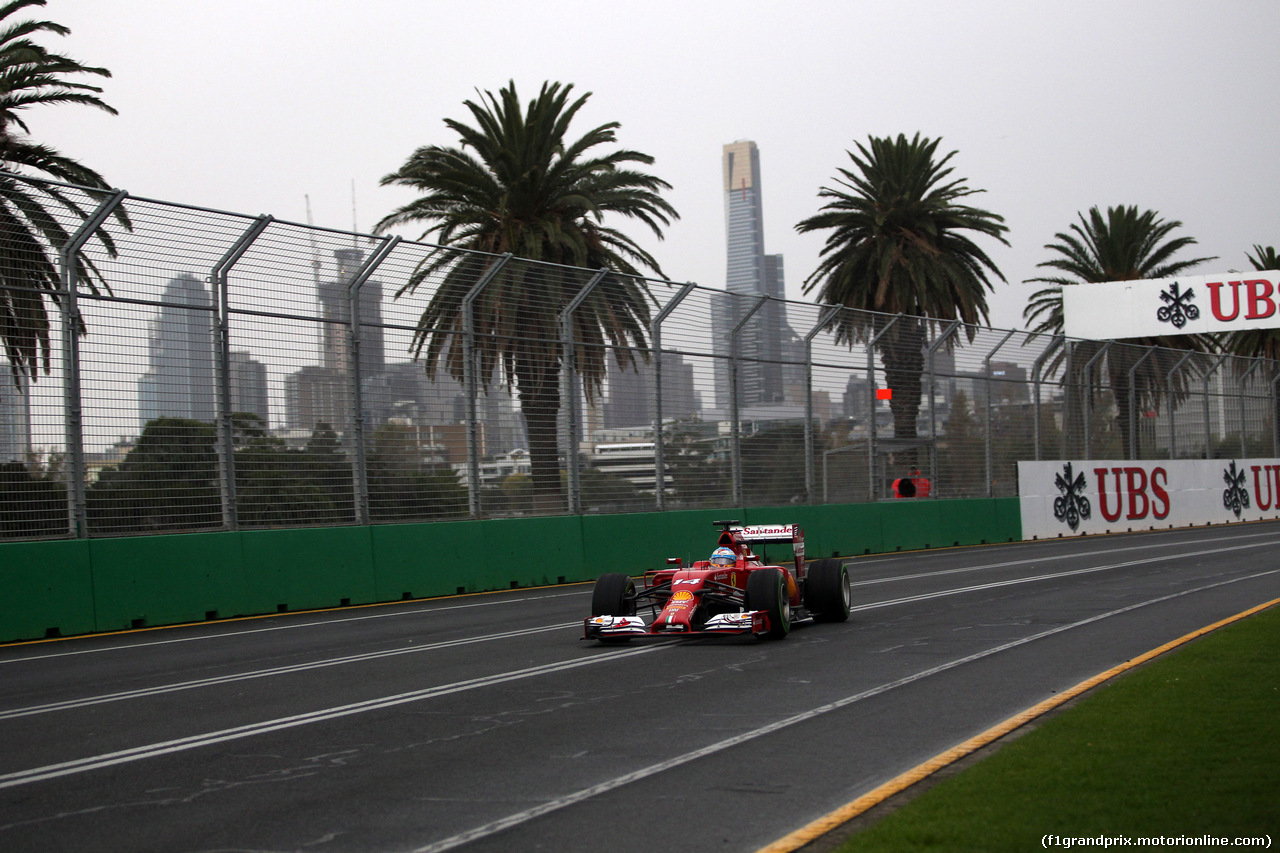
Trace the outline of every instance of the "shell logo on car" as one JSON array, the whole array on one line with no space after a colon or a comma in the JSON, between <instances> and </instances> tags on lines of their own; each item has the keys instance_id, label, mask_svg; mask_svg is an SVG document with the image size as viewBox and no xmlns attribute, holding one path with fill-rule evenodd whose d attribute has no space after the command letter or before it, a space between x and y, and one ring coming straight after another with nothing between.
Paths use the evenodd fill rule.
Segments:
<instances>
[{"instance_id":1,"label":"shell logo on car","mask_svg":"<svg viewBox=\"0 0 1280 853\"><path fill-rule=\"evenodd\" d=\"M691 601L694 597L693 593L687 590L680 590L671 597L671 601L675 603L681 603Z\"/></svg>"}]
</instances>

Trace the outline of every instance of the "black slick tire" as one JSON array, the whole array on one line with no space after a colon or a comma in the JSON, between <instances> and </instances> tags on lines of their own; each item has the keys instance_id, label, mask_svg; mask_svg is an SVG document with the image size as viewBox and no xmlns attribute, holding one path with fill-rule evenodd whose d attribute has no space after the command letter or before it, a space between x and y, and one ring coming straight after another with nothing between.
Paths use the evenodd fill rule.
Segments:
<instances>
[{"instance_id":1,"label":"black slick tire","mask_svg":"<svg viewBox=\"0 0 1280 853\"><path fill-rule=\"evenodd\" d=\"M600 576L594 584L592 598L591 615L616 616L632 616L636 615L635 584L630 576L620 573L607 573Z\"/></svg>"},{"instance_id":2,"label":"black slick tire","mask_svg":"<svg viewBox=\"0 0 1280 853\"><path fill-rule=\"evenodd\" d=\"M850 611L850 593L847 568L844 561L836 558L825 558L808 566L805 584L805 605L817 621L832 622L840 622L847 621Z\"/></svg>"},{"instance_id":3,"label":"black slick tire","mask_svg":"<svg viewBox=\"0 0 1280 853\"><path fill-rule=\"evenodd\" d=\"M784 638L790 630L791 611L785 576L780 569L758 569L750 573L747 580L744 599L745 606L748 611L760 610L767 613L770 625L768 630L760 634L762 638L775 640Z\"/></svg>"}]
</instances>

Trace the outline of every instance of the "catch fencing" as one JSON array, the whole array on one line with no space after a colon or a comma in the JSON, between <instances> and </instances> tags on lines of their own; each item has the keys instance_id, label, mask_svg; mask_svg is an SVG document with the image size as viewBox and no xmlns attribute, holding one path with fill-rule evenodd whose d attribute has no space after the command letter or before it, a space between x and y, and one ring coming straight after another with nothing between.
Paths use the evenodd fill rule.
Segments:
<instances>
[{"instance_id":1,"label":"catch fencing","mask_svg":"<svg viewBox=\"0 0 1280 853\"><path fill-rule=\"evenodd\" d=\"M1280 364L1264 360L1055 337L902 316L880 315L654 279L639 279L165 202L27 180L28 187L66 202L47 206L67 240L41 246L62 277L54 290L23 285L23 272L39 259L0 226L0 288L9 329L50 343L35 372L0 370L0 538L108 536L204 530L891 500L895 481L918 469L918 498L1015 496L1017 460L1197 458L1280 455L1276 413Z\"/></svg>"}]
</instances>

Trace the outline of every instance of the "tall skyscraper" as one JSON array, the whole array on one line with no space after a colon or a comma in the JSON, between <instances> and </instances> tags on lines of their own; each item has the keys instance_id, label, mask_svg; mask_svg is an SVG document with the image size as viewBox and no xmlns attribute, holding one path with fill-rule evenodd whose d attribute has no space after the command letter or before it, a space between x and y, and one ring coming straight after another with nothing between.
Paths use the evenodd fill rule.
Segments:
<instances>
[{"instance_id":1,"label":"tall skyscraper","mask_svg":"<svg viewBox=\"0 0 1280 853\"><path fill-rule=\"evenodd\" d=\"M782 364L783 342L789 335L786 319L782 255L765 255L764 248L759 152L755 142L744 140L723 146L723 172L725 199L727 250L726 290L731 295L714 303L712 321L715 354L729 356L731 331L761 295L775 298L757 311L740 332L738 339L740 404L744 406L781 403L785 396ZM729 406L729 366L723 357L716 360L716 406L723 409Z\"/></svg>"},{"instance_id":2,"label":"tall skyscraper","mask_svg":"<svg viewBox=\"0 0 1280 853\"><path fill-rule=\"evenodd\" d=\"M212 422L215 417L215 323L212 294L205 284L188 272L169 280L162 297L164 304L149 325L148 346L148 369L138 380L139 417L141 427L151 420L162 417L181 418Z\"/></svg>"},{"instance_id":3,"label":"tall skyscraper","mask_svg":"<svg viewBox=\"0 0 1280 853\"><path fill-rule=\"evenodd\" d=\"M321 354L323 367L344 371L348 369L348 330L346 325L350 318L348 286L360 269L363 253L358 249L338 249L334 253L337 264L337 279L318 284L318 295L323 320L329 321L322 324ZM382 324L382 283L370 279L361 286L359 301L360 340L360 372L363 377L368 378L384 371L386 366L384 330Z\"/></svg>"}]
</instances>

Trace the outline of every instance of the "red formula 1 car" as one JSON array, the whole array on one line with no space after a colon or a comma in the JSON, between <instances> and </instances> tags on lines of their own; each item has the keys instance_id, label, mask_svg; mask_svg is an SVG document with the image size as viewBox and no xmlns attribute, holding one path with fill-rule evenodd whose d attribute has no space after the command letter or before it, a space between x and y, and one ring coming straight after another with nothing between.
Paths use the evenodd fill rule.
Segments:
<instances>
[{"instance_id":1,"label":"red formula 1 car","mask_svg":"<svg viewBox=\"0 0 1280 853\"><path fill-rule=\"evenodd\" d=\"M846 621L850 611L850 595L847 570L842 559L828 558L805 564L803 531L796 525L738 526L738 521L717 521L721 531L712 558L684 567L679 557L666 561L675 567L645 573L641 590L630 576L620 573L602 574L594 584L591 615L584 622L584 638L606 641L646 638L699 637L748 634L775 640L785 637L794 623L810 620ZM794 565L770 565L752 551L752 545L791 544L794 554Z\"/></svg>"}]
</instances>

